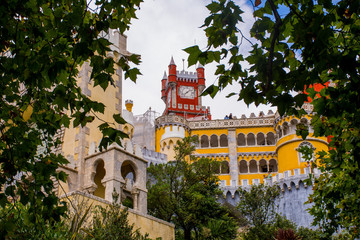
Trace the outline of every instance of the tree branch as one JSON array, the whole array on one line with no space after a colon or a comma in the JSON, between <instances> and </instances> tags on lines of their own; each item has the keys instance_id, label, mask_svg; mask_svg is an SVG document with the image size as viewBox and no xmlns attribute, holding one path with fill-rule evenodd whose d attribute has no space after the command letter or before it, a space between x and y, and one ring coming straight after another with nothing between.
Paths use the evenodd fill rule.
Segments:
<instances>
[{"instance_id":1,"label":"tree branch","mask_svg":"<svg viewBox=\"0 0 360 240\"><path fill-rule=\"evenodd\" d=\"M269 3L274 14L276 20L273 33L272 36L273 34L271 41L271 46L269 52L269 56L267 66L267 76L268 76L265 88L264 89L265 93L266 92L269 86L272 81L272 70L273 66L274 50L275 45L276 41L278 38L280 33L279 30L282 24L282 21L274 3L273 0L268 0Z\"/></svg>"}]
</instances>

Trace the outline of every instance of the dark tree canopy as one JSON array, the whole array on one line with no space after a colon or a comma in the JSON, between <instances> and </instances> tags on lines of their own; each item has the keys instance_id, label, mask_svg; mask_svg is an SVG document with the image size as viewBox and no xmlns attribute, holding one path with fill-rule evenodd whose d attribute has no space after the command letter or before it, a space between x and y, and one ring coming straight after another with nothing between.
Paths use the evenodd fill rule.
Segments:
<instances>
[{"instance_id":1,"label":"dark tree canopy","mask_svg":"<svg viewBox=\"0 0 360 240\"><path fill-rule=\"evenodd\" d=\"M112 29L117 29L122 33L129 28L129 24L142 0L117 1L97 0L90 1L82 0L6 0L1 2L0 9L0 160L0 206L4 208L17 199L24 205L29 204L30 221L36 222L41 218L58 220L65 209L64 205L59 205L53 189L51 177L65 182L66 177L63 172L55 172L59 166L68 162L61 154L55 154L52 149L58 147L60 142L55 136L59 129L69 127L71 121L74 127L92 122L96 113L103 113L105 106L101 103L93 101L83 94L76 82L77 71L86 60L92 67L91 81L105 90L109 84L113 84L114 65L118 64L125 72L125 76L134 81L140 70L130 67L130 62L139 63L138 55L122 56L118 63L106 56L110 44L105 35ZM120 143L120 138L127 136L112 125L105 123L100 126L103 136L100 147L105 148L113 142ZM118 123L125 123L119 115L114 115L114 120Z\"/></svg>"}]
</instances>

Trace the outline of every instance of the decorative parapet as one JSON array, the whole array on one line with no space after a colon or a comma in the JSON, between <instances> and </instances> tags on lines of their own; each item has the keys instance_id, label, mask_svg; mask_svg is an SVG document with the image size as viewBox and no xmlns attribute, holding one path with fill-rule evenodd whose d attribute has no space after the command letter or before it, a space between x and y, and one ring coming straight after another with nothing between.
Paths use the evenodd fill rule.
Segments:
<instances>
[{"instance_id":1,"label":"decorative parapet","mask_svg":"<svg viewBox=\"0 0 360 240\"><path fill-rule=\"evenodd\" d=\"M274 123L274 116L270 116L268 117L254 117L250 118L232 119L217 120L199 121L193 121L189 122L189 127L194 130L197 129L206 129L223 128L244 127L255 127L261 126L272 127Z\"/></svg>"},{"instance_id":2,"label":"decorative parapet","mask_svg":"<svg viewBox=\"0 0 360 240\"><path fill-rule=\"evenodd\" d=\"M251 156L252 157L256 156L256 157L260 156L263 157L267 156L266 157L272 156L270 157L277 157L277 153L275 152L238 152L237 155L237 157L241 156L242 158Z\"/></svg>"},{"instance_id":3,"label":"decorative parapet","mask_svg":"<svg viewBox=\"0 0 360 240\"><path fill-rule=\"evenodd\" d=\"M296 189L299 189L302 184L305 189L309 186L303 181L309 178L309 173L313 174L313 177L318 178L321 174L320 170L316 168L312 169L309 167L304 169L305 174L301 174L300 169L294 169L294 174L290 171L286 171L283 173L279 173L274 176L270 178L264 178L264 185L278 185L282 191L282 192L289 191ZM223 192L224 198L226 198L226 195L229 191L234 199L235 192L236 192L240 186L236 185L230 185L223 184L220 180L220 188ZM247 189L251 189L251 184L246 185L242 185L241 187ZM246 178L241 180L247 180Z\"/></svg>"},{"instance_id":4,"label":"decorative parapet","mask_svg":"<svg viewBox=\"0 0 360 240\"><path fill-rule=\"evenodd\" d=\"M142 150L143 158L148 161L148 166L151 164L157 165L158 164L163 164L167 163L167 155L144 148Z\"/></svg>"},{"instance_id":5,"label":"decorative parapet","mask_svg":"<svg viewBox=\"0 0 360 240\"><path fill-rule=\"evenodd\" d=\"M183 117L175 115L164 115L166 116L161 116L155 119L155 124L156 128L164 127L164 126L172 124L177 125L183 126L186 128L188 128L189 124L189 122Z\"/></svg>"},{"instance_id":6,"label":"decorative parapet","mask_svg":"<svg viewBox=\"0 0 360 240\"><path fill-rule=\"evenodd\" d=\"M294 169L294 173L293 176L291 170L287 171L282 172L284 173L279 173L275 176L273 176L271 180L271 184L275 184L279 185L282 191L288 190L290 191L294 186L297 190L299 188L301 181L306 189L307 186L303 181L309 178L309 174L313 174L313 177L316 178L320 176L321 172L318 168L310 169L312 168L308 167L304 169L305 174L299 174L301 173L300 169Z\"/></svg>"},{"instance_id":7,"label":"decorative parapet","mask_svg":"<svg viewBox=\"0 0 360 240\"><path fill-rule=\"evenodd\" d=\"M198 81L197 76L197 72L180 71L176 71L177 75L178 81L191 82L196 82Z\"/></svg>"},{"instance_id":8,"label":"decorative parapet","mask_svg":"<svg viewBox=\"0 0 360 240\"><path fill-rule=\"evenodd\" d=\"M196 158L203 158L201 157L208 158L212 158L210 159L215 158L224 159L229 158L229 154L227 153L209 153L207 154L193 154L191 155L195 157Z\"/></svg>"}]
</instances>

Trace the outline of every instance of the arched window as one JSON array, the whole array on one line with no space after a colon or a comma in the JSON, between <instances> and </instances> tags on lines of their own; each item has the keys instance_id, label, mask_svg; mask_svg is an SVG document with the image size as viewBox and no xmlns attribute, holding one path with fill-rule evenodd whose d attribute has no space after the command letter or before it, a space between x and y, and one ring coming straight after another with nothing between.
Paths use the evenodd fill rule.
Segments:
<instances>
[{"instance_id":1,"label":"arched window","mask_svg":"<svg viewBox=\"0 0 360 240\"><path fill-rule=\"evenodd\" d=\"M257 163L256 160L251 160L249 163L249 167L250 173L257 173L258 171Z\"/></svg>"},{"instance_id":2,"label":"arched window","mask_svg":"<svg viewBox=\"0 0 360 240\"><path fill-rule=\"evenodd\" d=\"M277 161L275 159L271 159L269 162L269 171L272 172L277 172L278 170Z\"/></svg>"},{"instance_id":3,"label":"arched window","mask_svg":"<svg viewBox=\"0 0 360 240\"><path fill-rule=\"evenodd\" d=\"M282 131L280 126L278 126L277 130L277 134L280 139L282 136Z\"/></svg>"},{"instance_id":4,"label":"arched window","mask_svg":"<svg viewBox=\"0 0 360 240\"><path fill-rule=\"evenodd\" d=\"M285 136L289 134L289 127L287 122L284 122L282 128L283 126L283 135Z\"/></svg>"},{"instance_id":5,"label":"arched window","mask_svg":"<svg viewBox=\"0 0 360 240\"><path fill-rule=\"evenodd\" d=\"M274 133L270 132L268 134L267 132L266 142L267 140L267 145L275 145L275 137Z\"/></svg>"},{"instance_id":6,"label":"arched window","mask_svg":"<svg viewBox=\"0 0 360 240\"><path fill-rule=\"evenodd\" d=\"M290 122L290 132L293 134L297 133L296 132L296 127L298 124L298 120L296 119L292 119Z\"/></svg>"},{"instance_id":7,"label":"arched window","mask_svg":"<svg viewBox=\"0 0 360 240\"><path fill-rule=\"evenodd\" d=\"M169 147L168 145L169 149L173 149L174 145L173 141L171 139L169 142Z\"/></svg>"},{"instance_id":8,"label":"arched window","mask_svg":"<svg viewBox=\"0 0 360 240\"><path fill-rule=\"evenodd\" d=\"M249 133L247 136L247 144L248 146L252 146L255 145L255 135L253 133Z\"/></svg>"},{"instance_id":9,"label":"arched window","mask_svg":"<svg viewBox=\"0 0 360 240\"><path fill-rule=\"evenodd\" d=\"M132 162L128 160L127 160L123 162L121 168L121 175L126 182L126 180L127 178L129 182L130 180L132 185L135 181L136 183L136 178L135 169Z\"/></svg>"},{"instance_id":10,"label":"arched window","mask_svg":"<svg viewBox=\"0 0 360 240\"><path fill-rule=\"evenodd\" d=\"M260 172L264 173L268 172L268 170L267 161L263 159L262 158L259 162Z\"/></svg>"},{"instance_id":11,"label":"arched window","mask_svg":"<svg viewBox=\"0 0 360 240\"><path fill-rule=\"evenodd\" d=\"M257 145L265 145L265 137L263 133L258 133L257 136Z\"/></svg>"},{"instance_id":12,"label":"arched window","mask_svg":"<svg viewBox=\"0 0 360 240\"><path fill-rule=\"evenodd\" d=\"M247 161L245 160L241 160L239 165L240 171L240 173L248 173L248 168Z\"/></svg>"},{"instance_id":13,"label":"arched window","mask_svg":"<svg viewBox=\"0 0 360 240\"><path fill-rule=\"evenodd\" d=\"M303 147L308 148L308 150L306 149L306 152L312 152L312 159L309 161L313 161L315 159L314 152L315 149L313 145L309 142L303 141L305 142L300 143L298 148L296 149L299 151L300 148L305 148ZM300 152L297 153L299 154L299 158L300 162L305 162L307 161L305 155L306 157L306 155Z\"/></svg>"},{"instance_id":14,"label":"arched window","mask_svg":"<svg viewBox=\"0 0 360 240\"><path fill-rule=\"evenodd\" d=\"M209 147L209 140L207 135L202 135L201 138L201 144L200 142L201 148L203 148Z\"/></svg>"},{"instance_id":15,"label":"arched window","mask_svg":"<svg viewBox=\"0 0 360 240\"><path fill-rule=\"evenodd\" d=\"M227 147L228 145L228 136L224 134L223 133L220 137L220 147Z\"/></svg>"},{"instance_id":16,"label":"arched window","mask_svg":"<svg viewBox=\"0 0 360 240\"><path fill-rule=\"evenodd\" d=\"M221 174L229 174L230 170L229 172L229 162L227 161L222 161L221 166Z\"/></svg>"},{"instance_id":17,"label":"arched window","mask_svg":"<svg viewBox=\"0 0 360 240\"><path fill-rule=\"evenodd\" d=\"M243 133L239 133L241 134L238 134L237 139L237 145L240 146L245 146L246 144L245 135Z\"/></svg>"},{"instance_id":18,"label":"arched window","mask_svg":"<svg viewBox=\"0 0 360 240\"><path fill-rule=\"evenodd\" d=\"M213 147L218 147L218 136L216 135L211 135L210 140L210 146Z\"/></svg>"},{"instance_id":19,"label":"arched window","mask_svg":"<svg viewBox=\"0 0 360 240\"><path fill-rule=\"evenodd\" d=\"M96 170L94 178L94 181L97 186L96 190L94 191L94 195L99 197L101 198L105 198L105 186L103 186L102 182L101 182L104 177L106 174L106 172L104 166L104 161L102 160L98 160L95 164L95 166L94 166Z\"/></svg>"}]
</instances>

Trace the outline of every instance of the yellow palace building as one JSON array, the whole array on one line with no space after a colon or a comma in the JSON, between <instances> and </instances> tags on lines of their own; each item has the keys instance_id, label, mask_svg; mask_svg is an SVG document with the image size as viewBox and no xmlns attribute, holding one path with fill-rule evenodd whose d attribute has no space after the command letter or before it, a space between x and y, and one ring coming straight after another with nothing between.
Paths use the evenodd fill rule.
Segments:
<instances>
[{"instance_id":1,"label":"yellow palace building","mask_svg":"<svg viewBox=\"0 0 360 240\"><path fill-rule=\"evenodd\" d=\"M211 158L221 162L218 172L222 187L226 193L226 189L232 189L231 194L240 186L263 183L265 179L269 179L273 182L298 176L307 176L311 168L296 149L304 145L319 151L328 149L326 138L318 138L312 137L312 130L310 125L311 107L309 103L304 104L304 108L309 112L309 116L305 116L300 119L290 116L282 117L270 110L266 115L262 112L257 116L253 113L249 116L242 115L237 117L233 116L229 119L222 119L212 120L209 107L202 106L200 95L205 86L204 68L200 64L195 72L177 71L175 62L171 58L168 74L165 72L162 82L162 98L166 105L163 115L157 118L155 124L155 152L166 154L169 161L174 160L174 146L178 140L186 136L198 136L199 140L194 156ZM310 136L304 141L296 134L296 127L300 122L309 126ZM318 173L317 168L314 173Z\"/></svg>"}]
</instances>

